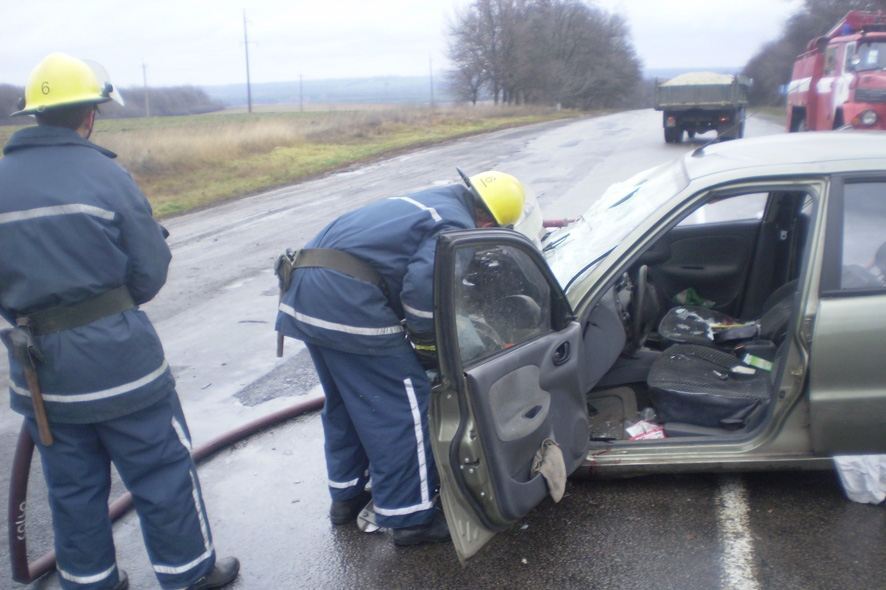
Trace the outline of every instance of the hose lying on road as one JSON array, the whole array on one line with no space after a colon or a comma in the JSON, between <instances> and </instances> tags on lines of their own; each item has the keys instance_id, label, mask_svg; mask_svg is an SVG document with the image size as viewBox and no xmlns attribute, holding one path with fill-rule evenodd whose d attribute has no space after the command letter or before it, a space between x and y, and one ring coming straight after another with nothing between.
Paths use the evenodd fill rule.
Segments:
<instances>
[{"instance_id":1,"label":"hose lying on road","mask_svg":"<svg viewBox=\"0 0 886 590\"><path fill-rule=\"evenodd\" d=\"M12 577L16 582L28 584L55 568L55 552L51 551L32 562L28 563L25 525L27 489L34 443L24 426L19 435L13 461L10 483L8 511L8 528ZM198 463L220 450L238 442L254 434L285 421L322 408L325 399L321 396L294 405L248 423L221 435L192 451L193 459ZM115 521L132 507L132 496L127 492L109 505L110 520Z\"/></svg>"}]
</instances>

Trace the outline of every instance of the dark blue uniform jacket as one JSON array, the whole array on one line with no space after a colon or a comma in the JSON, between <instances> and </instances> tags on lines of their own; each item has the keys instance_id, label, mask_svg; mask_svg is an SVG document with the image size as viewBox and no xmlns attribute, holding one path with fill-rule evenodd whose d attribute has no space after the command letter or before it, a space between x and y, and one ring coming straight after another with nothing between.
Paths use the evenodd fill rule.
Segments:
<instances>
[{"instance_id":1,"label":"dark blue uniform jacket","mask_svg":"<svg viewBox=\"0 0 886 590\"><path fill-rule=\"evenodd\" d=\"M0 314L12 323L16 316L50 307L76 303L125 284L138 305L153 298L165 282L171 254L148 203L128 173L112 160L116 155L82 138L73 130L51 127L31 127L16 132L4 149L4 158L0 159ZM85 326L37 337L37 343L45 358L38 372L50 422L87 423L111 419L145 408L173 391L174 383L159 340L145 313L135 309L105 317ZM31 416L31 401L23 373L10 354L10 391L13 410Z\"/></svg>"},{"instance_id":2,"label":"dark blue uniform jacket","mask_svg":"<svg viewBox=\"0 0 886 590\"><path fill-rule=\"evenodd\" d=\"M332 222L307 244L305 248L332 248L345 251L372 265L385 280L390 298L377 286L330 269L310 268L295 269L290 287L282 299L277 319L277 329L289 336L314 344L356 354L385 354L388 349L402 345L406 334L400 320L405 319L410 332L433 336L433 282L434 260L437 236L448 230L474 228L475 224L470 208L471 198L467 189L459 184L381 200L346 214Z\"/></svg>"}]
</instances>

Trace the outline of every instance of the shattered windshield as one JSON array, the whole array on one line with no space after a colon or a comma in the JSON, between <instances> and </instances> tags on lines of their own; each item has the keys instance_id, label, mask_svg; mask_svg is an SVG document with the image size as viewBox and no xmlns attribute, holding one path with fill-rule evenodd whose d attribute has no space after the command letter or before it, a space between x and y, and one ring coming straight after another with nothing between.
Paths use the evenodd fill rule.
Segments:
<instances>
[{"instance_id":1,"label":"shattered windshield","mask_svg":"<svg viewBox=\"0 0 886 590\"><path fill-rule=\"evenodd\" d=\"M581 276L600 262L635 228L662 205L688 184L681 160L644 171L624 181L610 186L599 199L592 204L579 220L549 236L545 241L544 251L546 258L561 286L566 290Z\"/></svg>"}]
</instances>

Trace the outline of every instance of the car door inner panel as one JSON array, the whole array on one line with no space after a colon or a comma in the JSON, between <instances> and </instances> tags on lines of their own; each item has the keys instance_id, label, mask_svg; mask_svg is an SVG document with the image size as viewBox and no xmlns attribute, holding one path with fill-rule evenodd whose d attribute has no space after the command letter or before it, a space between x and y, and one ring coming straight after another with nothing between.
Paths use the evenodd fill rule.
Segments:
<instances>
[{"instance_id":1,"label":"car door inner panel","mask_svg":"<svg viewBox=\"0 0 886 590\"><path fill-rule=\"evenodd\" d=\"M564 330L547 334L469 369L465 373L472 409L478 425L477 430L485 456L496 459L487 461L491 481L499 510L504 520L513 521L525 515L549 493L543 475L531 473L532 460L548 438L554 441L563 449L566 473L572 473L584 461L588 438L586 400L576 380L578 356L570 355L564 363L557 360L564 343L574 350L578 349L581 332L580 324L573 322Z\"/></svg>"}]
</instances>

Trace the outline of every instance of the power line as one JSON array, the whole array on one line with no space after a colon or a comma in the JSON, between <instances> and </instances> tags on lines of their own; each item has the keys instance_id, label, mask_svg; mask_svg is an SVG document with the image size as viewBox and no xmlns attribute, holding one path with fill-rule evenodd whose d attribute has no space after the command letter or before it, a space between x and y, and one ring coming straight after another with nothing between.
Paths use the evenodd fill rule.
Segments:
<instances>
[{"instance_id":1,"label":"power line","mask_svg":"<svg viewBox=\"0 0 886 590\"><path fill-rule=\"evenodd\" d=\"M251 92L250 69L248 46L247 24L246 13L244 8L243 13L244 46L245 50L247 89L248 112L252 114L252 97Z\"/></svg>"},{"instance_id":2,"label":"power line","mask_svg":"<svg viewBox=\"0 0 886 590\"><path fill-rule=\"evenodd\" d=\"M145 98L145 117L151 117L150 106L150 96L148 87L147 76L147 65L143 62L142 66L143 72L144 100Z\"/></svg>"}]
</instances>

